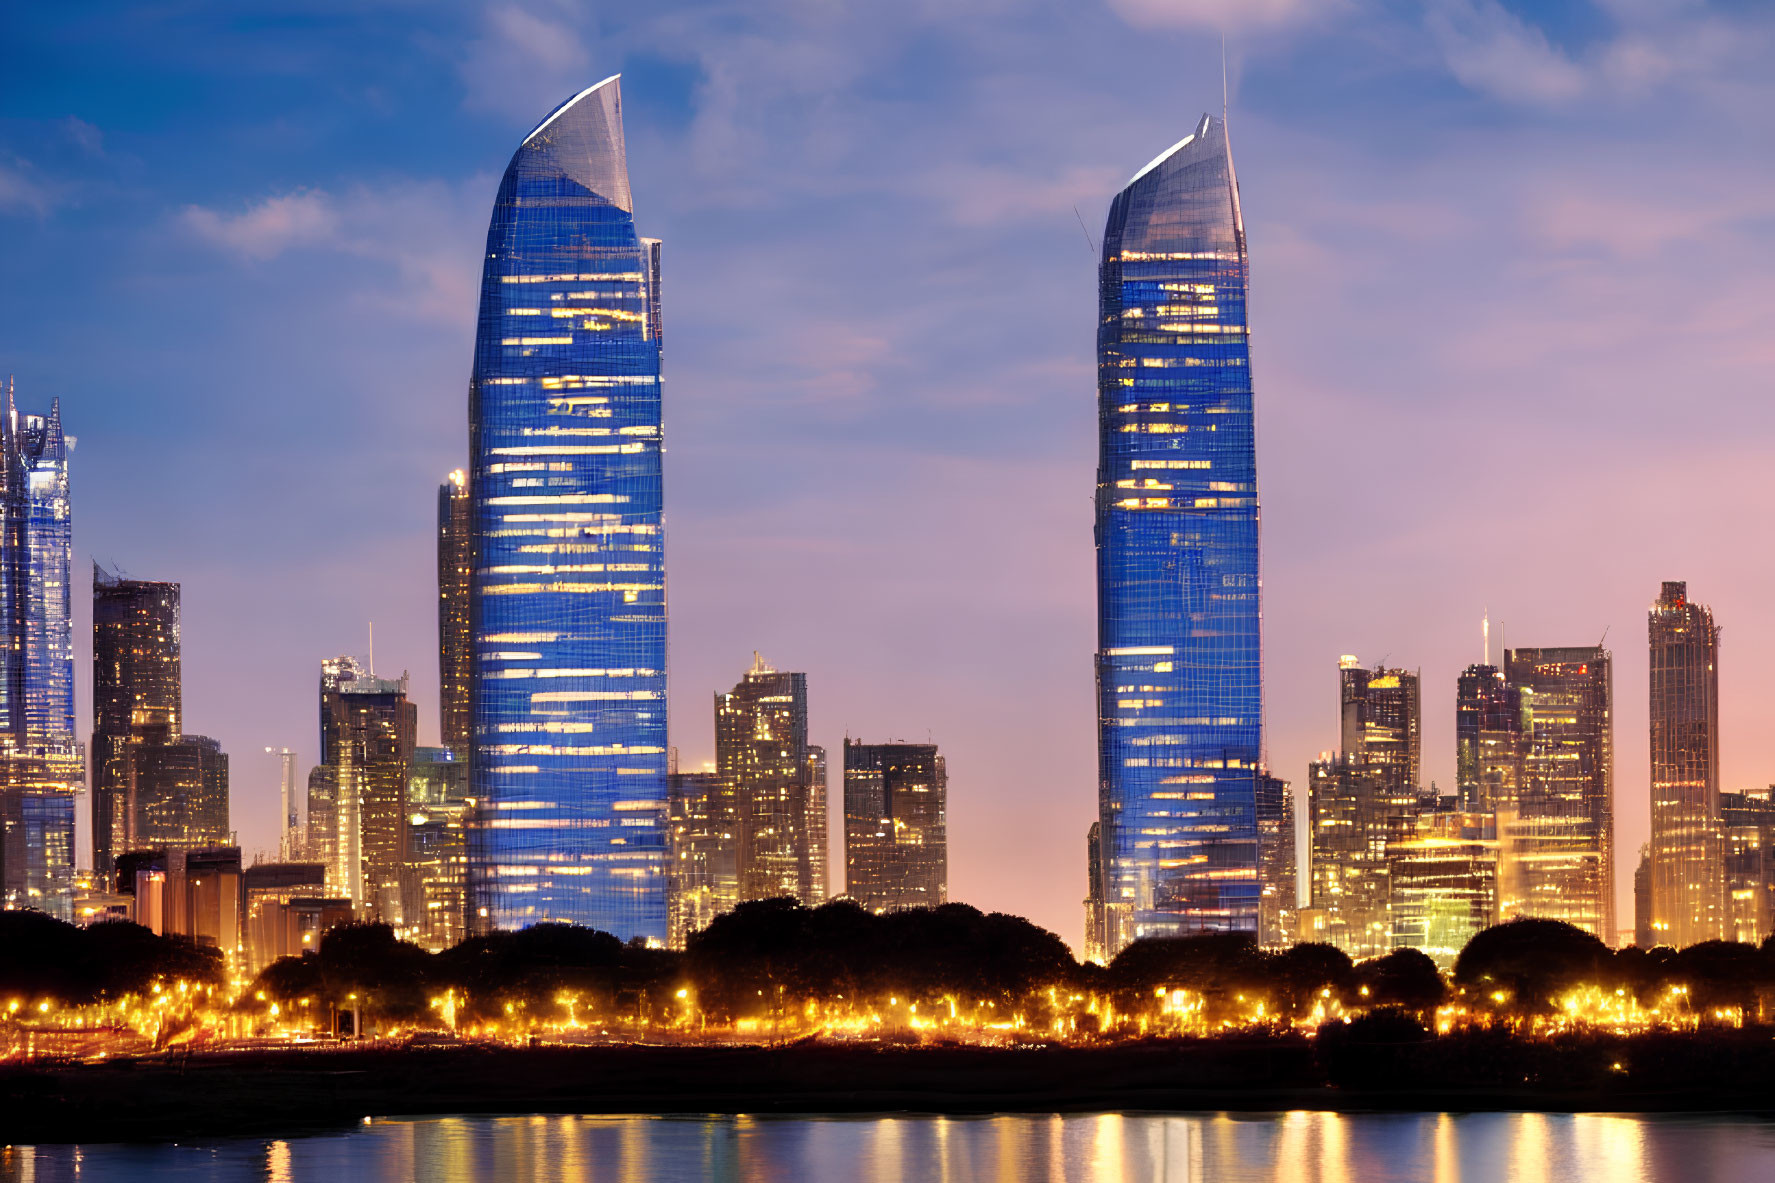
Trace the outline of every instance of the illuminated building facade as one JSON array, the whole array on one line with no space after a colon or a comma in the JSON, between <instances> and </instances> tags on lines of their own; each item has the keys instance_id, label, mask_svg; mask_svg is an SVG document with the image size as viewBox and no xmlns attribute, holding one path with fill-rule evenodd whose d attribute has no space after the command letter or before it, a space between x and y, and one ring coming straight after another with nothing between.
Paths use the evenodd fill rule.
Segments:
<instances>
[{"instance_id":1,"label":"illuminated building facade","mask_svg":"<svg viewBox=\"0 0 1775 1183\"><path fill-rule=\"evenodd\" d=\"M1726 911L1725 939L1757 945L1775 933L1775 787L1720 793L1720 826L1723 840Z\"/></svg>"},{"instance_id":2,"label":"illuminated building facade","mask_svg":"<svg viewBox=\"0 0 1775 1183\"><path fill-rule=\"evenodd\" d=\"M261 863L246 867L242 872L243 919L242 947L245 973L256 974L280 956L300 956L302 949L299 937L293 942L287 938L286 906L297 898L324 896L325 868L320 863Z\"/></svg>"},{"instance_id":3,"label":"illuminated building facade","mask_svg":"<svg viewBox=\"0 0 1775 1183\"><path fill-rule=\"evenodd\" d=\"M352 900L365 918L405 926L409 814L407 810L408 783L415 745L418 710L407 698L407 679L379 679L350 656L323 661L320 694L322 772L317 777L326 797L321 809L328 832L321 849L328 861L329 892ZM311 776L311 842L314 830L316 777Z\"/></svg>"},{"instance_id":4,"label":"illuminated building facade","mask_svg":"<svg viewBox=\"0 0 1775 1183\"><path fill-rule=\"evenodd\" d=\"M132 748L143 744L169 742L181 735L180 589L178 583L132 580L111 574L93 565L93 704L91 816L94 870L102 876L112 873L114 856L129 848L129 784Z\"/></svg>"},{"instance_id":5,"label":"illuminated building facade","mask_svg":"<svg viewBox=\"0 0 1775 1183\"><path fill-rule=\"evenodd\" d=\"M1340 735L1343 754L1353 763L1371 768L1385 781L1387 795L1420 794L1421 754L1421 706L1419 676L1414 672L1377 666L1371 670L1362 667L1353 655L1340 658Z\"/></svg>"},{"instance_id":6,"label":"illuminated building facade","mask_svg":"<svg viewBox=\"0 0 1775 1183\"><path fill-rule=\"evenodd\" d=\"M1525 727L1524 773L1514 810L1500 811L1499 831L1502 853L1500 920L1522 916L1561 920L1586 930L1610 946L1615 942L1612 797L1612 656L1599 647L1517 648L1506 652L1505 679L1520 693Z\"/></svg>"},{"instance_id":7,"label":"illuminated building facade","mask_svg":"<svg viewBox=\"0 0 1775 1183\"><path fill-rule=\"evenodd\" d=\"M1256 797L1261 757L1262 686L1258 495L1246 318L1248 257L1225 121L1205 115L1193 132L1136 174L1112 202L1103 240L1098 331L1100 453L1096 488L1099 780L1107 952L1112 955L1137 937L1215 930L1258 931L1260 915L1259 844Z\"/></svg>"},{"instance_id":8,"label":"illuminated building facade","mask_svg":"<svg viewBox=\"0 0 1775 1183\"><path fill-rule=\"evenodd\" d=\"M130 849L197 850L228 845L232 840L229 815L229 758L214 738L185 734L172 742L135 744L129 747L130 767L128 800Z\"/></svg>"},{"instance_id":9,"label":"illuminated building facade","mask_svg":"<svg viewBox=\"0 0 1775 1183\"><path fill-rule=\"evenodd\" d=\"M1310 904L1320 926L1314 938L1337 946L1354 959L1380 955L1393 948L1392 899L1388 845L1414 832L1418 811L1417 794L1398 785L1380 766L1352 762L1347 756L1327 754L1309 766Z\"/></svg>"},{"instance_id":10,"label":"illuminated building facade","mask_svg":"<svg viewBox=\"0 0 1775 1183\"><path fill-rule=\"evenodd\" d=\"M1106 963L1107 957L1104 942L1104 901L1102 891L1103 875L1100 821L1094 821L1090 826L1087 837L1087 869L1088 891L1083 904L1085 911L1085 927L1083 961L1100 964Z\"/></svg>"},{"instance_id":11,"label":"illuminated building facade","mask_svg":"<svg viewBox=\"0 0 1775 1183\"><path fill-rule=\"evenodd\" d=\"M847 736L844 743L844 789L846 893L866 910L880 913L947 903L946 764L935 744L868 744L853 742Z\"/></svg>"},{"instance_id":12,"label":"illuminated building facade","mask_svg":"<svg viewBox=\"0 0 1775 1183\"><path fill-rule=\"evenodd\" d=\"M467 833L470 809L467 764L448 747L415 747L413 751L408 782L408 903L406 920L409 939L434 952L454 946L467 936Z\"/></svg>"},{"instance_id":13,"label":"illuminated building facade","mask_svg":"<svg viewBox=\"0 0 1775 1183\"><path fill-rule=\"evenodd\" d=\"M470 588L473 559L472 513L465 472L457 470L440 486L438 498L438 620L440 692L440 735L443 746L450 749L466 768L471 732L472 634L470 608Z\"/></svg>"},{"instance_id":14,"label":"illuminated building facade","mask_svg":"<svg viewBox=\"0 0 1775 1183\"><path fill-rule=\"evenodd\" d=\"M688 937L734 907L739 899L739 812L733 783L714 771L675 772L670 775L670 948L683 949Z\"/></svg>"},{"instance_id":15,"label":"illuminated building facade","mask_svg":"<svg viewBox=\"0 0 1775 1183\"><path fill-rule=\"evenodd\" d=\"M1684 582L1665 582L1649 612L1652 925L1657 942L1679 948L1725 935L1724 855L1719 825L1719 772L1718 629L1708 608L1688 599Z\"/></svg>"},{"instance_id":16,"label":"illuminated building facade","mask_svg":"<svg viewBox=\"0 0 1775 1183\"><path fill-rule=\"evenodd\" d=\"M0 886L6 907L39 909L64 920L73 920L75 797L84 782L84 751L75 738L71 579L71 523L67 461L74 440L63 432L58 400L47 416L19 415L10 382L0 420Z\"/></svg>"},{"instance_id":17,"label":"illuminated building facade","mask_svg":"<svg viewBox=\"0 0 1775 1183\"><path fill-rule=\"evenodd\" d=\"M1446 811L1420 813L1412 833L1389 841L1387 850L1393 947L1417 948L1446 970L1451 967L1468 940L1497 921L1497 879L1499 848L1494 814Z\"/></svg>"},{"instance_id":18,"label":"illuminated building facade","mask_svg":"<svg viewBox=\"0 0 1775 1183\"><path fill-rule=\"evenodd\" d=\"M1269 948L1280 948L1293 943L1297 908L1296 825L1292 794L1289 783L1266 773L1258 778L1257 818L1260 841L1260 882L1262 887L1259 934L1259 943Z\"/></svg>"},{"instance_id":19,"label":"illuminated building facade","mask_svg":"<svg viewBox=\"0 0 1775 1183\"><path fill-rule=\"evenodd\" d=\"M716 772L732 786L738 818L738 890L740 901L787 897L813 907L825 902L827 894L826 765L824 751L807 743L807 686L805 673L777 671L755 653L753 665L730 692L715 694Z\"/></svg>"},{"instance_id":20,"label":"illuminated building facade","mask_svg":"<svg viewBox=\"0 0 1775 1183\"><path fill-rule=\"evenodd\" d=\"M470 840L471 893L477 927L511 929L546 921L572 922L663 944L667 937L666 816L667 805L666 618L661 465L660 243L636 235L624 148L619 80L613 77L571 98L524 138L501 180L487 240L470 400L470 498L476 551L470 598L473 641L471 795L479 802Z\"/></svg>"},{"instance_id":21,"label":"illuminated building facade","mask_svg":"<svg viewBox=\"0 0 1775 1183\"><path fill-rule=\"evenodd\" d=\"M1456 775L1460 809L1472 812L1496 812L1513 810L1520 787L1526 751L1521 692L1506 681L1501 670L1487 663L1470 666L1458 677L1456 708Z\"/></svg>"}]
</instances>

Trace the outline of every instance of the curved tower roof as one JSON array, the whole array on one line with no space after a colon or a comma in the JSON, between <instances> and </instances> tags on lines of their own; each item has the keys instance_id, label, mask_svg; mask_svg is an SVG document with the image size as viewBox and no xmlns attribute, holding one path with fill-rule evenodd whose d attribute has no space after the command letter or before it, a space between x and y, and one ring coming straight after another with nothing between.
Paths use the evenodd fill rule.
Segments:
<instances>
[{"instance_id":1,"label":"curved tower roof","mask_svg":"<svg viewBox=\"0 0 1775 1183\"><path fill-rule=\"evenodd\" d=\"M513 157L507 172L520 171L528 177L560 176L568 178L625 211L633 213L621 112L620 75L613 75L571 97L532 130Z\"/></svg>"}]
</instances>

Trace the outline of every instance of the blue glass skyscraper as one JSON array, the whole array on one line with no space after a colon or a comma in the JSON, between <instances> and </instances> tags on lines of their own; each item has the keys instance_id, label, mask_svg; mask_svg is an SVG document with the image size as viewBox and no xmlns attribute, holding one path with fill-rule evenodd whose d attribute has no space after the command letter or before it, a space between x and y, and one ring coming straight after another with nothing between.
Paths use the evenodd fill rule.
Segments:
<instances>
[{"instance_id":1,"label":"blue glass skyscraper","mask_svg":"<svg viewBox=\"0 0 1775 1183\"><path fill-rule=\"evenodd\" d=\"M564 920L663 943L667 936L666 602L662 527L660 243L637 237L625 160L619 80L613 77L571 98L524 139L500 183L488 237L470 399L470 491L475 549L470 597L472 628L472 737L471 920L482 930Z\"/></svg>"},{"instance_id":2,"label":"blue glass skyscraper","mask_svg":"<svg viewBox=\"0 0 1775 1183\"><path fill-rule=\"evenodd\" d=\"M1137 173L1111 204L1103 245L1098 333L1100 452L1096 497L1099 615L1100 811L1106 952L1111 955L1136 938L1209 930L1257 930L1259 913L1257 783L1262 755L1261 638L1258 499L1247 331L1247 258L1237 188L1224 121L1205 115L1192 133Z\"/></svg>"},{"instance_id":3,"label":"blue glass skyscraper","mask_svg":"<svg viewBox=\"0 0 1775 1183\"><path fill-rule=\"evenodd\" d=\"M83 781L84 752L74 737L74 686L71 598L71 524L67 459L72 440L64 435L57 401L47 416L19 415L10 386L0 413L0 876L6 907L34 908L72 919L75 796Z\"/></svg>"}]
</instances>

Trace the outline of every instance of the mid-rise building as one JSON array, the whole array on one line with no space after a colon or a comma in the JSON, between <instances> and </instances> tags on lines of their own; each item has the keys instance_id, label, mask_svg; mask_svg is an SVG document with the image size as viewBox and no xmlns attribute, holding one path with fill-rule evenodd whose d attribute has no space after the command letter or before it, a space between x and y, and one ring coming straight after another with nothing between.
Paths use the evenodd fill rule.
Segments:
<instances>
[{"instance_id":1,"label":"mid-rise building","mask_svg":"<svg viewBox=\"0 0 1775 1183\"><path fill-rule=\"evenodd\" d=\"M127 749L130 759L128 802L130 849L192 851L231 845L228 757L214 738L185 734L170 742L133 744Z\"/></svg>"},{"instance_id":2,"label":"mid-rise building","mask_svg":"<svg viewBox=\"0 0 1775 1183\"><path fill-rule=\"evenodd\" d=\"M1500 920L1534 916L1568 922L1613 945L1615 935L1612 787L1612 657L1606 649L1597 647L1517 648L1506 652L1505 679L1520 693L1525 731L1524 773L1514 810L1500 810L1499 829L1503 867L1500 879Z\"/></svg>"},{"instance_id":3,"label":"mid-rise building","mask_svg":"<svg viewBox=\"0 0 1775 1183\"><path fill-rule=\"evenodd\" d=\"M1684 582L1665 582L1649 613L1652 924L1658 942L1680 948L1724 936L1726 924L1724 857L1720 828L1718 660L1719 630L1709 609L1688 599Z\"/></svg>"},{"instance_id":4,"label":"mid-rise building","mask_svg":"<svg viewBox=\"0 0 1775 1183\"><path fill-rule=\"evenodd\" d=\"M731 785L738 817L738 891L740 901L787 897L813 907L826 901L827 813L824 751L807 743L807 686L805 673L777 671L755 653L752 666L730 692L715 695L716 772Z\"/></svg>"},{"instance_id":5,"label":"mid-rise building","mask_svg":"<svg viewBox=\"0 0 1775 1183\"><path fill-rule=\"evenodd\" d=\"M1296 930L1297 884L1295 817L1293 798L1289 783L1266 773L1258 781L1257 817L1260 840L1260 880L1262 887L1259 940L1267 948L1281 948L1293 942Z\"/></svg>"},{"instance_id":6,"label":"mid-rise building","mask_svg":"<svg viewBox=\"0 0 1775 1183\"><path fill-rule=\"evenodd\" d=\"M932 907L947 903L946 763L934 744L897 743L865 744L846 738L844 742L844 805L846 840L846 894L865 909L876 913L920 907Z\"/></svg>"},{"instance_id":7,"label":"mid-rise building","mask_svg":"<svg viewBox=\"0 0 1775 1183\"><path fill-rule=\"evenodd\" d=\"M32 908L72 921L75 886L75 798L85 780L83 746L75 739L68 454L75 441L63 432L58 400L46 416L20 415L10 381L0 419L0 895L6 908Z\"/></svg>"},{"instance_id":8,"label":"mid-rise building","mask_svg":"<svg viewBox=\"0 0 1775 1183\"><path fill-rule=\"evenodd\" d=\"M467 832L472 804L468 794L468 768L450 747L416 747L413 751L408 787L408 866L409 870L407 938L434 952L454 946L468 936L467 857Z\"/></svg>"},{"instance_id":9,"label":"mid-rise building","mask_svg":"<svg viewBox=\"0 0 1775 1183\"><path fill-rule=\"evenodd\" d=\"M1099 458L1095 496L1098 608L1096 675L1106 954L1112 956L1136 938L1206 931L1258 931L1262 911L1257 801L1263 746L1258 493L1247 324L1248 266L1238 187L1224 120L1204 115L1191 132L1135 174L1112 202L1103 238L1098 313Z\"/></svg>"},{"instance_id":10,"label":"mid-rise building","mask_svg":"<svg viewBox=\"0 0 1775 1183\"><path fill-rule=\"evenodd\" d=\"M1418 796L1378 766L1351 761L1346 755L1326 753L1309 767L1310 907L1317 914L1315 939L1327 941L1357 959L1384 954L1393 947L1392 892L1388 845L1414 833L1419 812Z\"/></svg>"},{"instance_id":11,"label":"mid-rise building","mask_svg":"<svg viewBox=\"0 0 1775 1183\"><path fill-rule=\"evenodd\" d=\"M733 783L712 770L671 773L670 826L670 948L684 949L688 937L734 907L739 900L739 813Z\"/></svg>"},{"instance_id":12,"label":"mid-rise building","mask_svg":"<svg viewBox=\"0 0 1775 1183\"><path fill-rule=\"evenodd\" d=\"M130 819L131 750L139 744L174 742L181 734L180 588L177 583L136 580L107 572L95 563L93 570L93 702L91 819L94 868L99 875L110 876L116 854L131 848Z\"/></svg>"},{"instance_id":13,"label":"mid-rise building","mask_svg":"<svg viewBox=\"0 0 1775 1183\"><path fill-rule=\"evenodd\" d=\"M1417 815L1412 832L1387 842L1392 948L1412 947L1431 957L1445 970L1451 967L1468 940L1497 921L1497 876L1499 849L1495 814L1428 810Z\"/></svg>"},{"instance_id":14,"label":"mid-rise building","mask_svg":"<svg viewBox=\"0 0 1775 1183\"><path fill-rule=\"evenodd\" d=\"M1724 939L1757 945L1775 934L1775 786L1719 794L1725 866L1726 924Z\"/></svg>"},{"instance_id":15,"label":"mid-rise building","mask_svg":"<svg viewBox=\"0 0 1775 1183\"><path fill-rule=\"evenodd\" d=\"M612 77L573 96L524 137L500 183L487 237L470 396L469 512L475 537L470 602L473 641L471 795L478 803L470 855L473 920L482 928L512 929L561 920L663 945L667 933L667 743L665 554L663 544L660 243L637 237L624 146L619 78Z\"/></svg>"},{"instance_id":16,"label":"mid-rise building","mask_svg":"<svg viewBox=\"0 0 1775 1183\"><path fill-rule=\"evenodd\" d=\"M471 738L472 632L470 606L470 589L473 560L472 506L464 470L454 470L439 488L437 514L438 547L437 554L440 715L440 735L443 746L450 749L466 769Z\"/></svg>"},{"instance_id":17,"label":"mid-rise building","mask_svg":"<svg viewBox=\"0 0 1775 1183\"><path fill-rule=\"evenodd\" d=\"M244 973L252 976L280 957L301 954L300 937L293 944L288 938L287 907L294 899L324 896L325 868L322 864L307 862L256 863L243 869L241 878L243 927L242 944Z\"/></svg>"},{"instance_id":18,"label":"mid-rise building","mask_svg":"<svg viewBox=\"0 0 1775 1183\"><path fill-rule=\"evenodd\" d=\"M1642 844L1633 878L1633 890L1635 923L1633 937L1634 946L1641 949L1651 949L1658 944L1653 922L1651 852L1648 844Z\"/></svg>"}]
</instances>

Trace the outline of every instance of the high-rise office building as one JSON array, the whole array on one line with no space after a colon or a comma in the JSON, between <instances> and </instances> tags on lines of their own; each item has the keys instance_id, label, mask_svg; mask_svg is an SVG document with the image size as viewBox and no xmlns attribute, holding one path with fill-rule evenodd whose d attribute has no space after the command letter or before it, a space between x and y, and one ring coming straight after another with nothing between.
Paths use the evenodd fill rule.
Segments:
<instances>
[{"instance_id":1,"label":"high-rise office building","mask_svg":"<svg viewBox=\"0 0 1775 1183\"><path fill-rule=\"evenodd\" d=\"M407 698L407 679L380 679L351 656L323 661L320 694L322 770L319 778L328 798L319 809L331 830L321 848L328 858L328 888L336 895L350 898L366 917L402 927L406 924L409 844L407 798L417 725L417 709ZM316 777L311 776L310 828L314 829Z\"/></svg>"},{"instance_id":2,"label":"high-rise office building","mask_svg":"<svg viewBox=\"0 0 1775 1183\"><path fill-rule=\"evenodd\" d=\"M1098 339L1100 452L1096 489L1099 631L1097 671L1100 793L1107 951L1112 955L1137 937L1209 930L1257 931L1261 912L1256 797L1263 748L1258 497L1246 318L1248 257L1225 121L1205 115L1190 134L1137 173L1111 204L1102 250Z\"/></svg>"},{"instance_id":3,"label":"high-rise office building","mask_svg":"<svg viewBox=\"0 0 1775 1183\"><path fill-rule=\"evenodd\" d=\"M844 789L846 893L862 907L876 913L919 907L932 907L947 903L946 765L935 744L888 743L868 745L845 738L844 747Z\"/></svg>"},{"instance_id":4,"label":"high-rise office building","mask_svg":"<svg viewBox=\"0 0 1775 1183\"><path fill-rule=\"evenodd\" d=\"M811 907L825 902L827 842L825 752L807 743L807 686L805 673L777 671L755 653L753 665L731 691L715 695L716 771L732 785L738 817L738 890L741 901L789 896Z\"/></svg>"},{"instance_id":5,"label":"high-rise office building","mask_svg":"<svg viewBox=\"0 0 1775 1183\"><path fill-rule=\"evenodd\" d=\"M95 563L93 573L93 704L91 816L94 868L100 875L111 875L115 855L132 848L130 792L131 751L142 744L175 742L181 733L180 589L178 583L135 580L106 572ZM226 843L225 835L210 844Z\"/></svg>"},{"instance_id":6,"label":"high-rise office building","mask_svg":"<svg viewBox=\"0 0 1775 1183\"><path fill-rule=\"evenodd\" d=\"M1651 852L1649 843L1641 845L1639 859L1633 875L1633 891L1635 924L1633 945L1641 949L1651 949L1658 944L1653 926Z\"/></svg>"},{"instance_id":7,"label":"high-rise office building","mask_svg":"<svg viewBox=\"0 0 1775 1183\"><path fill-rule=\"evenodd\" d=\"M408 864L410 876L406 921L408 938L434 952L454 946L467 936L467 830L470 810L467 765L449 747L416 747L413 751L408 787Z\"/></svg>"},{"instance_id":8,"label":"high-rise office building","mask_svg":"<svg viewBox=\"0 0 1775 1183\"><path fill-rule=\"evenodd\" d=\"M1506 682L1501 671L1488 663L1469 666L1458 678L1456 709L1456 775L1459 806L1462 811L1492 813L1514 809L1526 753L1520 690Z\"/></svg>"},{"instance_id":9,"label":"high-rise office building","mask_svg":"<svg viewBox=\"0 0 1775 1183\"><path fill-rule=\"evenodd\" d=\"M36 908L68 921L73 918L75 798L84 781L84 753L74 734L74 682L71 598L71 525L67 461L74 440L63 432L58 399L47 416L19 415L10 382L0 417L0 887L6 908Z\"/></svg>"},{"instance_id":10,"label":"high-rise office building","mask_svg":"<svg viewBox=\"0 0 1775 1183\"><path fill-rule=\"evenodd\" d=\"M1389 796L1406 791L1421 796L1421 718L1420 679L1415 672L1378 666L1371 670L1362 667L1353 655L1340 659L1340 734L1343 754L1351 763L1371 767L1385 780Z\"/></svg>"},{"instance_id":11,"label":"high-rise office building","mask_svg":"<svg viewBox=\"0 0 1775 1183\"><path fill-rule=\"evenodd\" d=\"M739 899L739 813L734 785L716 771L674 772L670 777L670 947L683 949L688 937L734 907Z\"/></svg>"},{"instance_id":12,"label":"high-rise office building","mask_svg":"<svg viewBox=\"0 0 1775 1183\"><path fill-rule=\"evenodd\" d=\"M473 560L472 511L465 472L456 469L439 488L437 520L438 540L437 557L441 743L466 767L471 736L471 705L472 639L470 605L470 585Z\"/></svg>"},{"instance_id":13,"label":"high-rise office building","mask_svg":"<svg viewBox=\"0 0 1775 1183\"><path fill-rule=\"evenodd\" d=\"M185 734L168 742L131 744L126 750L130 760L128 800L130 812L127 828L132 849L197 850L230 845L228 757L213 738Z\"/></svg>"},{"instance_id":14,"label":"high-rise office building","mask_svg":"<svg viewBox=\"0 0 1775 1183\"><path fill-rule=\"evenodd\" d=\"M613 76L567 101L525 137L502 177L488 235L470 399L470 496L475 546L470 602L473 639L471 793L478 803L469 859L475 921L484 928L518 928L545 921L568 921L662 943L667 939L666 814L667 806L666 619L661 462L660 243L636 237L624 148L619 80Z\"/></svg>"},{"instance_id":15,"label":"high-rise office building","mask_svg":"<svg viewBox=\"0 0 1775 1183\"><path fill-rule=\"evenodd\" d=\"M1652 923L1658 942L1680 948L1724 936L1726 903L1719 798L1718 630L1709 609L1688 599L1684 582L1665 582L1649 612Z\"/></svg>"},{"instance_id":16,"label":"high-rise office building","mask_svg":"<svg viewBox=\"0 0 1775 1183\"><path fill-rule=\"evenodd\" d=\"M1501 845L1500 920L1522 916L1561 920L1586 930L1612 946L1616 939L1613 861L1612 778L1612 656L1598 647L1520 648L1506 652L1505 679L1520 693L1526 734L1523 778L1514 810L1500 811L1499 838Z\"/></svg>"}]
</instances>

